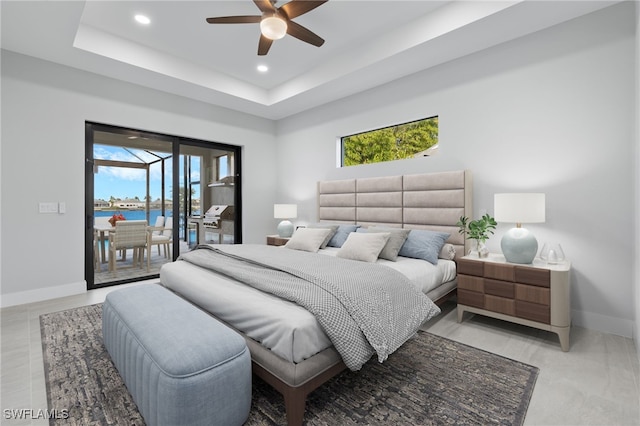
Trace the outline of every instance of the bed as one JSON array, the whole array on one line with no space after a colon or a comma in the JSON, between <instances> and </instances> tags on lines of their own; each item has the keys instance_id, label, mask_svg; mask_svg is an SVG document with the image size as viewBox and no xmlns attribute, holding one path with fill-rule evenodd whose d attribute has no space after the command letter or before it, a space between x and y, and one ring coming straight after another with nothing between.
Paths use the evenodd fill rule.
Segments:
<instances>
[{"instance_id":1,"label":"bed","mask_svg":"<svg viewBox=\"0 0 640 426\"><path fill-rule=\"evenodd\" d=\"M360 361L354 361L340 344L332 342L333 336L328 330L322 308L314 315L314 307L302 306L239 283L232 275L233 269L246 270L246 264L234 266L231 260L248 251L257 259L253 263L276 262L279 269L287 269L290 264L299 264L310 270L335 261L343 268L355 267L353 271L336 273L336 275L354 277L368 273L364 263L335 258L344 247L333 247L325 241L325 247L317 251L323 256L280 247L247 245L237 246L210 246L191 252L189 261L176 261L163 267L159 276L163 285L243 334L251 353L254 373L279 391L284 396L288 424L294 425L302 424L307 394L346 368L357 369ZM388 229L426 231L449 234L446 244L435 263L400 256L394 261L379 259L376 263L386 264L394 275L386 281L397 280L400 275L415 288L405 290L422 292L439 305L456 294L455 259L465 253L465 241L455 225L461 215L471 216L471 176L467 170L437 173L318 182L318 221L307 228L342 230L356 225L353 235L363 230L370 237L375 230L389 237ZM231 269L213 272L196 258L204 262L220 265ZM417 280L423 274L419 268L429 268L432 279L428 282ZM277 258L284 250L296 256L293 260L282 261ZM257 278L258 285L271 280ZM375 349L381 362L386 357ZM419 306L423 313L431 308ZM362 293L353 298L367 298ZM216 290L210 291L214 282Z\"/></svg>"}]
</instances>

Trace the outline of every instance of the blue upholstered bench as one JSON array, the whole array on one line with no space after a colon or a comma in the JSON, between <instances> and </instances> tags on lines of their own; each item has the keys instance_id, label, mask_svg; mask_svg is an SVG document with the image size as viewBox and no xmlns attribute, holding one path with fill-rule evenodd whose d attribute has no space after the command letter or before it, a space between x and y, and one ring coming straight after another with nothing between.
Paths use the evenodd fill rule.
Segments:
<instances>
[{"instance_id":1,"label":"blue upholstered bench","mask_svg":"<svg viewBox=\"0 0 640 426\"><path fill-rule=\"evenodd\" d=\"M103 317L102 328L105 345L147 425L242 425L248 417L251 404L251 358L243 337L218 321L168 290L156 284L145 284L111 292L103 305Z\"/></svg>"}]
</instances>

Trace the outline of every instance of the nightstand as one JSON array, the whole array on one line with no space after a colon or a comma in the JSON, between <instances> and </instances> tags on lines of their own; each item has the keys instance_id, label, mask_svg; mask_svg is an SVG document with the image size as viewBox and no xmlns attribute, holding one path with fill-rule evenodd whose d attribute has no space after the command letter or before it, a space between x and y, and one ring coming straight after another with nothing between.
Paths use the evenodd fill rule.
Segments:
<instances>
[{"instance_id":1,"label":"nightstand","mask_svg":"<svg viewBox=\"0 0 640 426\"><path fill-rule=\"evenodd\" d=\"M457 296L458 300L457 311L458 322L461 322L465 311L557 333L563 351L568 351L570 346L569 337L571 321L570 286L570 262L566 261L560 264L551 265L537 258L530 265L508 263L502 254L489 254L488 258L479 258L474 255L465 256L457 261L458 285Z\"/></svg>"},{"instance_id":2,"label":"nightstand","mask_svg":"<svg viewBox=\"0 0 640 426\"><path fill-rule=\"evenodd\" d=\"M282 237L281 237L277 235L268 235L267 238L267 245L279 246L283 246L284 245L288 242L290 238Z\"/></svg>"}]
</instances>

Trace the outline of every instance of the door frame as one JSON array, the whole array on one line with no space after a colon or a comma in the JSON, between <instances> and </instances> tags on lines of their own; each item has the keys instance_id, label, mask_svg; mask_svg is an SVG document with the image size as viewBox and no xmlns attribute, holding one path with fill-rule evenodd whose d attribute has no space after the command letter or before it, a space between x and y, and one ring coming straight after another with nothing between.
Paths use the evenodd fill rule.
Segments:
<instances>
[{"instance_id":1,"label":"door frame","mask_svg":"<svg viewBox=\"0 0 640 426\"><path fill-rule=\"evenodd\" d=\"M143 138L150 138L170 142L172 146L172 183L173 187L172 194L173 239L172 256L175 262L180 249L179 229L180 207L179 193L180 183L179 163L180 159L180 146L189 145L233 152L234 158L234 174L235 186L234 197L235 207L234 244L242 243L242 201L241 156L242 150L241 146L141 130L101 123L86 121L85 126L85 263L85 278L88 290L144 280L158 278L160 274L152 274L143 277L117 280L104 284L96 285L94 278L93 240L94 208L95 191L94 182L94 160L93 156L94 138L94 132L99 131Z\"/></svg>"}]
</instances>

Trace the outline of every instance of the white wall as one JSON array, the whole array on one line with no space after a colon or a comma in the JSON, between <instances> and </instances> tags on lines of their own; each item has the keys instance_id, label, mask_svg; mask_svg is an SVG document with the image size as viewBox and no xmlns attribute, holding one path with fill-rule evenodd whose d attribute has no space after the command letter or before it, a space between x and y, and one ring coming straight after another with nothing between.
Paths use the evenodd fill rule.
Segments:
<instances>
[{"instance_id":1,"label":"white wall","mask_svg":"<svg viewBox=\"0 0 640 426\"><path fill-rule=\"evenodd\" d=\"M635 92L636 96L635 109L636 142L635 185L635 217L640 218L640 3L635 2L636 29L635 46L635 57L636 61L635 66L635 80L636 88ZM635 285L635 329L634 338L639 359L640 357L640 222L636 218L635 229L635 250L634 254L635 266L635 275L634 279Z\"/></svg>"},{"instance_id":2,"label":"white wall","mask_svg":"<svg viewBox=\"0 0 640 426\"><path fill-rule=\"evenodd\" d=\"M493 214L493 194L499 192L545 192L547 199L547 223L528 226L541 242L559 240L572 264L572 302L574 324L631 337L634 321L634 235L634 162L635 116L634 47L635 41L633 3L627 2L512 42L507 43L343 100L279 121L277 132L279 159L279 201L299 203L299 223L317 220L314 188L317 180L418 173L462 169L472 170L474 182L474 217L483 209ZM440 126L440 153L434 157L339 169L335 167L336 137L438 114ZM512 225L501 225L488 244L493 251L499 251L500 236Z\"/></svg>"},{"instance_id":3,"label":"white wall","mask_svg":"<svg viewBox=\"0 0 640 426\"><path fill-rule=\"evenodd\" d=\"M243 146L243 172L244 242L262 242L272 227L272 206L275 195L275 124L271 121L231 111L17 54L2 51L2 93L1 242L0 305L5 306L67 295L85 291L84 272L84 220L85 120ZM67 214L38 214L38 202L65 201Z\"/></svg>"}]
</instances>

